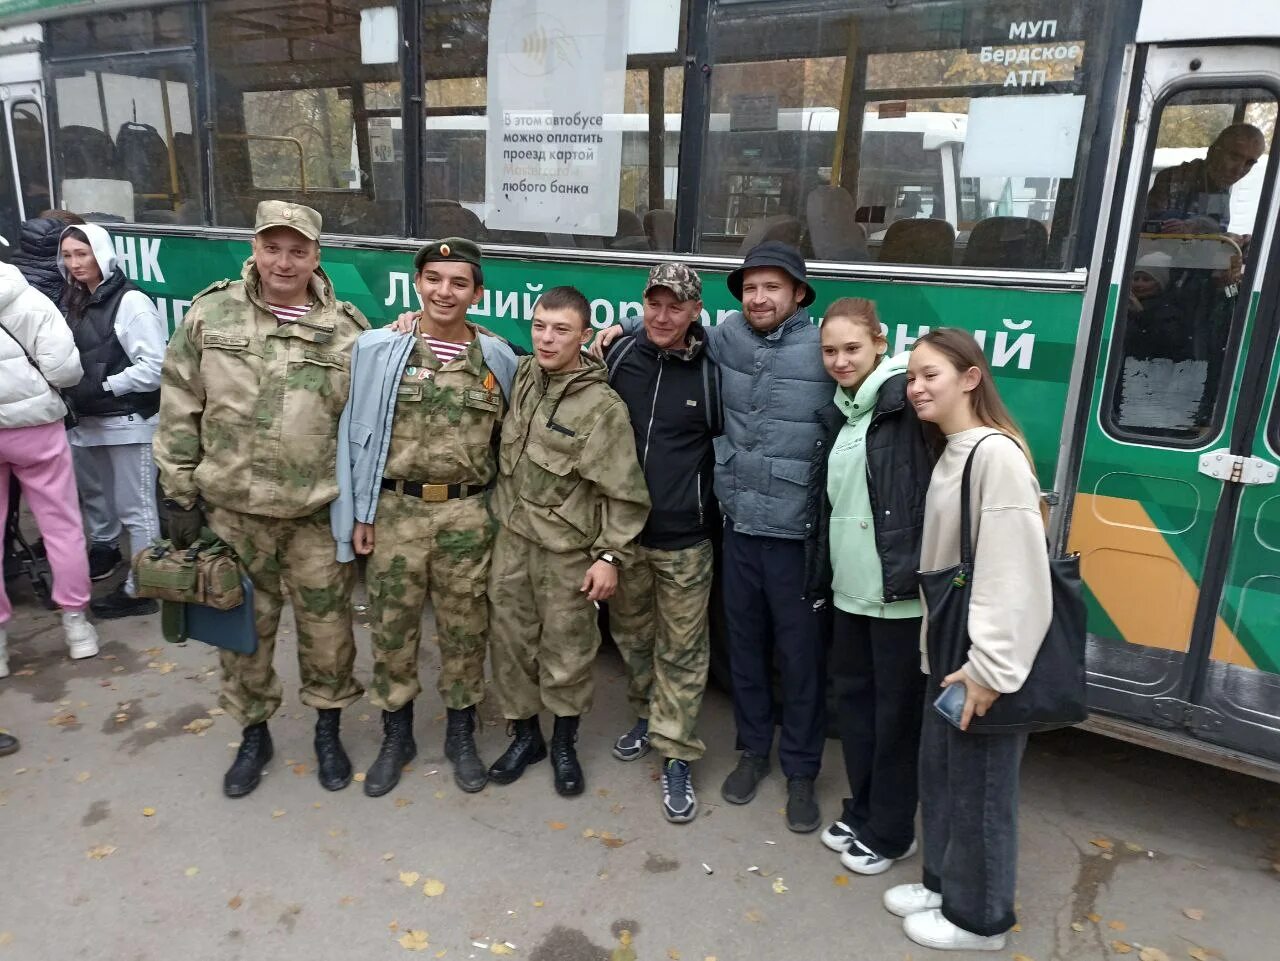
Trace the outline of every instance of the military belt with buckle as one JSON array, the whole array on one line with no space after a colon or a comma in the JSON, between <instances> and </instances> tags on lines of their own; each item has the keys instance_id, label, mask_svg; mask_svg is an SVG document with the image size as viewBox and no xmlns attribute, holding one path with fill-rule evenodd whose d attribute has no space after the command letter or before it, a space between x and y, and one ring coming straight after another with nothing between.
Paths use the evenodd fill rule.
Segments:
<instances>
[{"instance_id":1,"label":"military belt with buckle","mask_svg":"<svg viewBox=\"0 0 1280 961\"><path fill-rule=\"evenodd\" d=\"M472 496L489 489L492 485L452 484L429 484L412 481L396 480L384 477L381 482L382 489L433 503Z\"/></svg>"}]
</instances>

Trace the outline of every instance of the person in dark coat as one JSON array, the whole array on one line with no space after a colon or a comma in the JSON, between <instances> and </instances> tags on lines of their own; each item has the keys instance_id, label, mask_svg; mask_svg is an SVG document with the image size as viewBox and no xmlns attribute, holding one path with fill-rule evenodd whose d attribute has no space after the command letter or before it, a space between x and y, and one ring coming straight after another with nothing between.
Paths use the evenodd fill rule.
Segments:
<instances>
[{"instance_id":1,"label":"person in dark coat","mask_svg":"<svg viewBox=\"0 0 1280 961\"><path fill-rule=\"evenodd\" d=\"M21 225L18 250L10 257L10 262L17 267L29 284L44 294L55 304L59 306L66 285L58 266L60 238L63 230L70 225L79 225L85 222L81 217L68 211L50 210L38 217L27 220Z\"/></svg>"}]
</instances>

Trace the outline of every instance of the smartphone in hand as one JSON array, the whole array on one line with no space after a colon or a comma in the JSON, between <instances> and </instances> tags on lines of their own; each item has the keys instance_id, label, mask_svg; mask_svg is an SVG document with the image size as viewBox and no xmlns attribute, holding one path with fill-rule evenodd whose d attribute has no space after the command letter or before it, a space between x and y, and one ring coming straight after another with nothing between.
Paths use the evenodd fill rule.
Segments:
<instances>
[{"instance_id":1,"label":"smartphone in hand","mask_svg":"<svg viewBox=\"0 0 1280 961\"><path fill-rule=\"evenodd\" d=\"M964 683L953 683L944 689L934 702L934 708L938 713L957 729L961 729L964 708L966 697L966 687Z\"/></svg>"}]
</instances>

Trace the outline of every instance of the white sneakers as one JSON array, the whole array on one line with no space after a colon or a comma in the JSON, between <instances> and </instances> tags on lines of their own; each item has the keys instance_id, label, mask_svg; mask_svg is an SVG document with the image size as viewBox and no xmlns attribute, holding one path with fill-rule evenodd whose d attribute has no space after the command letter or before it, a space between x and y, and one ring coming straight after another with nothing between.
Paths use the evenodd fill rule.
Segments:
<instances>
[{"instance_id":1,"label":"white sneakers","mask_svg":"<svg viewBox=\"0 0 1280 961\"><path fill-rule=\"evenodd\" d=\"M884 893L883 902L886 909L891 913L900 917L904 917L942 907L942 895L932 891L919 882L894 886Z\"/></svg>"},{"instance_id":2,"label":"white sneakers","mask_svg":"<svg viewBox=\"0 0 1280 961\"><path fill-rule=\"evenodd\" d=\"M8 677L9 673L7 646L7 630L4 625L0 625L0 678Z\"/></svg>"},{"instance_id":3,"label":"white sneakers","mask_svg":"<svg viewBox=\"0 0 1280 961\"><path fill-rule=\"evenodd\" d=\"M820 836L821 842L830 850L838 854L842 854L849 849L856 837L856 832L842 821L837 820L824 829Z\"/></svg>"},{"instance_id":4,"label":"white sneakers","mask_svg":"<svg viewBox=\"0 0 1280 961\"><path fill-rule=\"evenodd\" d=\"M64 632L69 649L69 654L72 659L82 659L96 656L99 652L97 632L83 611L75 612L65 610L62 614L62 621Z\"/></svg>"},{"instance_id":5,"label":"white sneakers","mask_svg":"<svg viewBox=\"0 0 1280 961\"><path fill-rule=\"evenodd\" d=\"M961 929L945 918L940 909L934 908L907 916L903 923L904 932L913 941L923 946L941 950L1000 951L1005 947L1006 938L1004 934L989 936L978 935Z\"/></svg>"},{"instance_id":6,"label":"white sneakers","mask_svg":"<svg viewBox=\"0 0 1280 961\"><path fill-rule=\"evenodd\" d=\"M908 849L896 858L883 857L863 844L855 837L840 858L842 865L849 871L864 875L875 875L887 871L897 861L911 857L917 852L918 847L917 842L913 840Z\"/></svg>"}]
</instances>

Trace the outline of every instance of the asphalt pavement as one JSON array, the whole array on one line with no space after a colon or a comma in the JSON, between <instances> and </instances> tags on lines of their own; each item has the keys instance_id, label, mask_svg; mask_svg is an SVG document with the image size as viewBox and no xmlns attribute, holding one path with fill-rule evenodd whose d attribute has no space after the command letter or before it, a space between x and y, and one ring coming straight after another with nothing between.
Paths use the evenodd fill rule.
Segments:
<instances>
[{"instance_id":1,"label":"asphalt pavement","mask_svg":"<svg viewBox=\"0 0 1280 961\"><path fill-rule=\"evenodd\" d=\"M15 582L16 614L9 626L12 677L0 681L0 725L22 738L22 751L0 761L0 961L223 961L510 957L532 961L650 961L826 961L839 958L903 961L944 956L909 943L879 900L886 887L920 878L918 856L873 879L847 874L814 835L792 835L784 820L785 783L776 768L752 804L738 808L721 801L717 788L734 763L731 705L720 691L709 691L701 725L709 756L694 768L702 813L691 825L670 825L662 819L656 756L625 765L610 757L610 744L629 724L621 662L611 649L597 661L596 709L583 721L580 747L589 786L579 799L558 798L545 761L512 785L467 795L456 788L442 750L444 712L433 685L439 657L425 642L417 727L419 756L397 790L381 799L365 798L358 783L329 794L315 781L311 711L298 703L292 627L287 613L278 653L287 702L271 725L277 754L261 787L247 799L228 801L219 786L241 732L217 710L217 653L202 644L167 645L156 616L99 623L103 650L94 660L68 660L58 621ZM1070 730L1034 738L1023 769L1018 928L1001 954L954 955L1040 961L1117 958L1264 961L1280 957L1280 788L1273 784ZM363 699L344 713L344 740L359 771L372 762L380 739L378 712ZM835 817L845 788L837 743L830 741L818 787L825 817ZM490 699L482 707L481 753L489 762L506 747L504 728ZM368 632L360 627L358 672L369 676Z\"/></svg>"}]
</instances>

